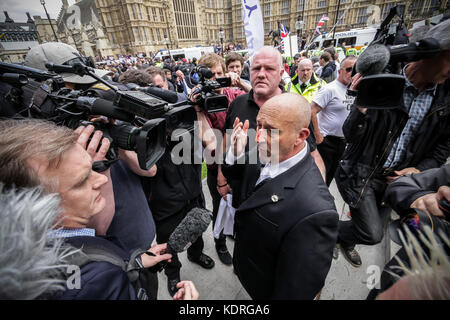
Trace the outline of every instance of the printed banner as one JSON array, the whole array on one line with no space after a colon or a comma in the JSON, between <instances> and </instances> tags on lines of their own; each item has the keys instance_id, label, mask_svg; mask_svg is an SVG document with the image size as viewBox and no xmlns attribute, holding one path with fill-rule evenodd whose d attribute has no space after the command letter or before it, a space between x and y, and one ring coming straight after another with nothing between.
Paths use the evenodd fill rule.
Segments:
<instances>
[{"instance_id":1,"label":"printed banner","mask_svg":"<svg viewBox=\"0 0 450 320\"><path fill-rule=\"evenodd\" d=\"M249 56L252 57L255 51L264 46L264 26L263 21L262 12L259 0L242 0L244 23L244 28Z\"/></svg>"}]
</instances>

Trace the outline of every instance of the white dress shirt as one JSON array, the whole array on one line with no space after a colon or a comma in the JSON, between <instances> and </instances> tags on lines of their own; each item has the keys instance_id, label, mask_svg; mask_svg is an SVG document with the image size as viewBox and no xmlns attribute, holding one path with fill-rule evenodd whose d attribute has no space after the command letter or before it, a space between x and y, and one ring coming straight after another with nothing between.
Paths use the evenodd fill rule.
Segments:
<instances>
[{"instance_id":1,"label":"white dress shirt","mask_svg":"<svg viewBox=\"0 0 450 320\"><path fill-rule=\"evenodd\" d=\"M290 158L283 161L277 164L271 165L271 163L267 163L261 171L260 176L255 185L257 185L267 178L271 178L272 179L288 170L294 166L302 160L306 155L308 151L309 147L307 142L305 140L305 147L298 153Z\"/></svg>"}]
</instances>

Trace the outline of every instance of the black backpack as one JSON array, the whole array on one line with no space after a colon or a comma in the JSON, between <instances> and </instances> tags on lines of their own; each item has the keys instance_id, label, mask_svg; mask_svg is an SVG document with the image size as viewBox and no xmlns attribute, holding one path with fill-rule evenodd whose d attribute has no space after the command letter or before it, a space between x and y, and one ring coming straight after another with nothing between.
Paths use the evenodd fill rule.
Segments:
<instances>
[{"instance_id":1,"label":"black backpack","mask_svg":"<svg viewBox=\"0 0 450 320\"><path fill-rule=\"evenodd\" d=\"M76 248L80 248L81 250L67 258L69 264L77 265L81 268L86 265L92 262L107 262L121 268L127 275L130 282L136 291L136 300L155 300L156 298L149 295L150 290L147 285L149 282L144 268L140 259L136 259L147 250L137 249L127 258L127 253L112 242L104 238L100 237L81 236L79 237L66 238L66 243Z\"/></svg>"}]
</instances>

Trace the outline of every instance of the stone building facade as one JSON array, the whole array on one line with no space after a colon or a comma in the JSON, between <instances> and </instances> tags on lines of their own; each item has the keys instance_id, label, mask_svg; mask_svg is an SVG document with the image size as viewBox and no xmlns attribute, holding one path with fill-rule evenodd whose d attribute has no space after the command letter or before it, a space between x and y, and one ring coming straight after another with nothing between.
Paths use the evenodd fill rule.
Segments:
<instances>
[{"instance_id":1,"label":"stone building facade","mask_svg":"<svg viewBox=\"0 0 450 320\"><path fill-rule=\"evenodd\" d=\"M114 53L154 52L168 47L172 49L200 45L212 45L220 43L220 29L224 30L222 40L225 46L230 42L246 46L242 12L242 0L204 0L200 1L186 0L120 0L95 0L101 20L106 30L106 35L113 48ZM329 20L322 30L328 32L337 21L336 31L340 31L379 24L386 16L391 8L397 4L406 3L406 21L410 27L414 22L449 10L448 0L409 0L403 1L381 0L260 0L263 15L265 40L266 44L271 44L271 39L268 35L270 30L278 29L278 22L282 23L289 27L290 31L309 38L313 35L317 22L323 14L328 14ZM298 20L303 21L303 28L299 31L295 27Z\"/></svg>"},{"instance_id":2,"label":"stone building facade","mask_svg":"<svg viewBox=\"0 0 450 320\"><path fill-rule=\"evenodd\" d=\"M242 11L242 0L76 0L74 5L69 6L67 0L62 0L62 7L57 19L52 21L59 40L71 45L87 56L117 56L121 54L131 54L144 53L148 55L167 48L171 49L187 47L217 45L222 41L225 47L230 43L246 45ZM405 22L410 26L415 22L450 10L448 0L406 0L402 1L384 0L260 0L264 23L265 44L270 45L273 40L268 36L270 31L278 29L278 22L286 25L292 34L296 33L309 39L313 35L317 22L324 13L330 18L321 30L328 32L336 22L336 32L350 29L379 24L386 16L392 7L401 3L406 4ZM34 24L39 35L39 42L53 41L54 37L48 20L34 15ZM302 28L296 30L296 26L297 21L302 21Z\"/></svg>"}]
</instances>

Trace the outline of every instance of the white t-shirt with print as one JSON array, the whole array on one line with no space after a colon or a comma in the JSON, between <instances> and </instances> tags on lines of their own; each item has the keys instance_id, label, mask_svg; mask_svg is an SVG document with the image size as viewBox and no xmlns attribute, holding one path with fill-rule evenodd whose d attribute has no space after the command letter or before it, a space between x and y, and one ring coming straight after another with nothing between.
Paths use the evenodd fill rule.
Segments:
<instances>
[{"instance_id":1,"label":"white t-shirt with print","mask_svg":"<svg viewBox=\"0 0 450 320\"><path fill-rule=\"evenodd\" d=\"M315 96L313 100L322 110L317 114L320 132L324 136L331 135L340 137L344 137L342 126L350 111L347 108L347 104L345 104L347 87L336 79L322 87Z\"/></svg>"}]
</instances>

